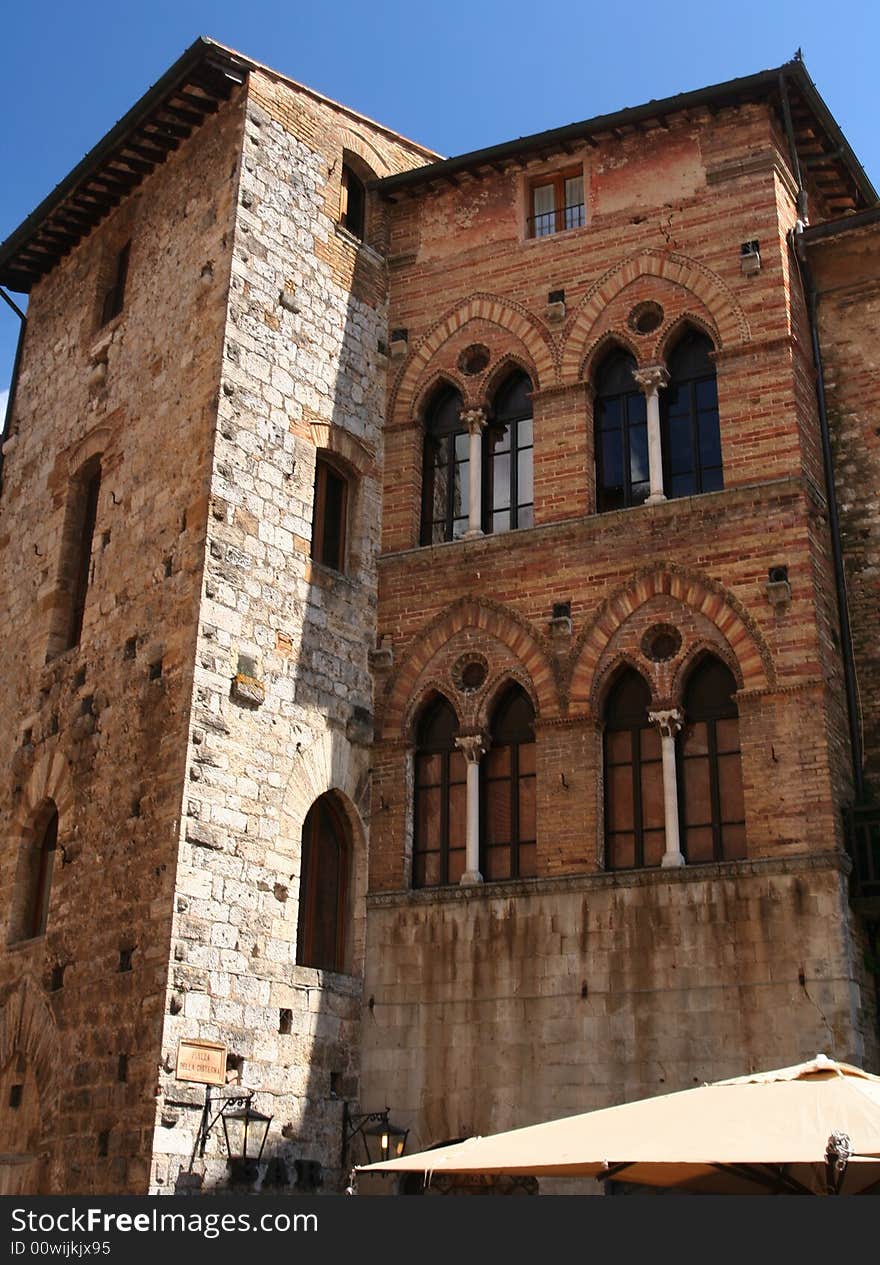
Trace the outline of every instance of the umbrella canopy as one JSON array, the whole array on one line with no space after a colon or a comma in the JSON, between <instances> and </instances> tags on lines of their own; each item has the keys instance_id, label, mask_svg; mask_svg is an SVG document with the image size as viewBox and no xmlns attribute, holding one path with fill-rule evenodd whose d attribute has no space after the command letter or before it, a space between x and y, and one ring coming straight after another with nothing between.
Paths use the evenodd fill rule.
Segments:
<instances>
[{"instance_id":1,"label":"umbrella canopy","mask_svg":"<svg viewBox=\"0 0 880 1265\"><path fill-rule=\"evenodd\" d=\"M707 1193L860 1193L880 1184L880 1077L818 1055L812 1062L784 1069L750 1075L485 1137L365 1167L363 1171L552 1176L582 1176ZM832 1155L826 1155L833 1134Z\"/></svg>"}]
</instances>

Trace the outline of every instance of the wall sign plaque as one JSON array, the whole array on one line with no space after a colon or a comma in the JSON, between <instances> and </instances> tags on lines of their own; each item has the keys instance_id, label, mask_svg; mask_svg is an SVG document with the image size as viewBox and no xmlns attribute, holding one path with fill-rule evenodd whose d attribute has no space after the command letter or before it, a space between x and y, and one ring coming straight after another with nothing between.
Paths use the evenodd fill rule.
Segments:
<instances>
[{"instance_id":1,"label":"wall sign plaque","mask_svg":"<svg viewBox=\"0 0 880 1265\"><path fill-rule=\"evenodd\" d=\"M178 1047L176 1073L176 1080L221 1086L226 1084L226 1063L227 1049L226 1045L207 1041L180 1039Z\"/></svg>"}]
</instances>

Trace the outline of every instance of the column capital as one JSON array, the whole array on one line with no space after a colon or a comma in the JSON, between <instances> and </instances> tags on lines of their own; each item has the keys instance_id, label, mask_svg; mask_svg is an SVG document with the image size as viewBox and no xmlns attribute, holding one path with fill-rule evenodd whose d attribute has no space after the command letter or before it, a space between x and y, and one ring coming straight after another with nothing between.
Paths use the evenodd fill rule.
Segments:
<instances>
[{"instance_id":1,"label":"column capital","mask_svg":"<svg viewBox=\"0 0 880 1265\"><path fill-rule=\"evenodd\" d=\"M648 712L648 720L657 726L662 736L674 738L682 727L684 723L684 718L682 712L676 708Z\"/></svg>"},{"instance_id":2,"label":"column capital","mask_svg":"<svg viewBox=\"0 0 880 1265\"><path fill-rule=\"evenodd\" d=\"M669 374L665 366L657 364L635 369L632 374L634 380L641 390L647 395L655 394L661 388L666 386L669 381Z\"/></svg>"},{"instance_id":3,"label":"column capital","mask_svg":"<svg viewBox=\"0 0 880 1265\"><path fill-rule=\"evenodd\" d=\"M461 411L459 416L461 421L465 426L469 434L481 434L487 423L487 417L486 412L483 408L479 407Z\"/></svg>"},{"instance_id":4,"label":"column capital","mask_svg":"<svg viewBox=\"0 0 880 1265\"><path fill-rule=\"evenodd\" d=\"M480 733L458 735L455 739L455 745L463 754L468 763L478 763L484 754L489 750L491 743L490 736Z\"/></svg>"}]
</instances>

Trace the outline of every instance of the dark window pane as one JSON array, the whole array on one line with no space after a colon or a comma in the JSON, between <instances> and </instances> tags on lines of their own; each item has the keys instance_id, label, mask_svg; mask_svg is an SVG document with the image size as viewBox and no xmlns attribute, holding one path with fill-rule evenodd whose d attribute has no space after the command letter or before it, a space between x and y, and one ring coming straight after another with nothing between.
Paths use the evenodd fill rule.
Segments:
<instances>
[{"instance_id":1,"label":"dark window pane","mask_svg":"<svg viewBox=\"0 0 880 1265\"><path fill-rule=\"evenodd\" d=\"M714 853L713 834L710 826L701 828L690 828L685 831L684 848L687 861L691 864L708 863L714 860Z\"/></svg>"},{"instance_id":2,"label":"dark window pane","mask_svg":"<svg viewBox=\"0 0 880 1265\"><path fill-rule=\"evenodd\" d=\"M486 848L484 863L486 867L485 878L490 881L498 881L511 877L511 854L509 845L503 846L490 846Z\"/></svg>"},{"instance_id":3,"label":"dark window pane","mask_svg":"<svg viewBox=\"0 0 880 1265\"><path fill-rule=\"evenodd\" d=\"M712 822L712 813L710 783L710 768L708 758L696 758L683 761L684 807L684 817L687 825L703 825Z\"/></svg>"},{"instance_id":4,"label":"dark window pane","mask_svg":"<svg viewBox=\"0 0 880 1265\"><path fill-rule=\"evenodd\" d=\"M634 824L634 808L632 770L630 766L618 766L609 770L607 781L607 826L609 830L615 832L632 828Z\"/></svg>"},{"instance_id":5,"label":"dark window pane","mask_svg":"<svg viewBox=\"0 0 880 1265\"><path fill-rule=\"evenodd\" d=\"M646 830L643 837L643 860L642 864L646 867L660 867L665 850L665 832L661 830Z\"/></svg>"},{"instance_id":6,"label":"dark window pane","mask_svg":"<svg viewBox=\"0 0 880 1265\"><path fill-rule=\"evenodd\" d=\"M519 451L517 461L517 475L518 483L517 494L518 506L523 507L531 506L533 499L533 450L530 448Z\"/></svg>"},{"instance_id":7,"label":"dark window pane","mask_svg":"<svg viewBox=\"0 0 880 1265\"><path fill-rule=\"evenodd\" d=\"M495 747L493 746L483 759L483 767L487 778L509 777L511 748L507 746Z\"/></svg>"},{"instance_id":8,"label":"dark window pane","mask_svg":"<svg viewBox=\"0 0 880 1265\"><path fill-rule=\"evenodd\" d=\"M464 848L456 848L450 847L448 858L448 876L447 880L449 884L459 884L465 871L466 853Z\"/></svg>"},{"instance_id":9,"label":"dark window pane","mask_svg":"<svg viewBox=\"0 0 880 1265\"><path fill-rule=\"evenodd\" d=\"M625 869L634 868L636 863L635 856L635 835L631 834L617 834L608 836L606 862L609 869Z\"/></svg>"},{"instance_id":10,"label":"dark window pane","mask_svg":"<svg viewBox=\"0 0 880 1265\"><path fill-rule=\"evenodd\" d=\"M630 427L629 433L630 451L630 481L632 485L647 483L649 479L649 468L647 426Z\"/></svg>"},{"instance_id":11,"label":"dark window pane","mask_svg":"<svg viewBox=\"0 0 880 1265\"><path fill-rule=\"evenodd\" d=\"M460 784L452 784L449 789L449 823L448 828L450 849L459 846L464 846L466 838L467 805L466 794L466 788Z\"/></svg>"},{"instance_id":12,"label":"dark window pane","mask_svg":"<svg viewBox=\"0 0 880 1265\"><path fill-rule=\"evenodd\" d=\"M723 855L725 860L733 860L744 859L747 854L746 848L745 829L744 825L725 825L722 832L723 846Z\"/></svg>"},{"instance_id":13,"label":"dark window pane","mask_svg":"<svg viewBox=\"0 0 880 1265\"><path fill-rule=\"evenodd\" d=\"M641 771L641 802L642 822L645 830L654 829L664 829L664 799L662 769L662 764L656 763L647 765L643 765Z\"/></svg>"},{"instance_id":14,"label":"dark window pane","mask_svg":"<svg viewBox=\"0 0 880 1265\"><path fill-rule=\"evenodd\" d=\"M523 878L535 877L537 874L537 853L536 844L531 843L529 844L522 844L519 849L518 859L519 861L519 876Z\"/></svg>"},{"instance_id":15,"label":"dark window pane","mask_svg":"<svg viewBox=\"0 0 880 1265\"><path fill-rule=\"evenodd\" d=\"M718 762L718 770L721 822L740 822L745 818L740 757L738 753L719 757Z\"/></svg>"},{"instance_id":16,"label":"dark window pane","mask_svg":"<svg viewBox=\"0 0 880 1265\"><path fill-rule=\"evenodd\" d=\"M632 749L631 732L627 730L618 731L608 730L606 734L606 749L608 763L630 763L632 759Z\"/></svg>"}]
</instances>

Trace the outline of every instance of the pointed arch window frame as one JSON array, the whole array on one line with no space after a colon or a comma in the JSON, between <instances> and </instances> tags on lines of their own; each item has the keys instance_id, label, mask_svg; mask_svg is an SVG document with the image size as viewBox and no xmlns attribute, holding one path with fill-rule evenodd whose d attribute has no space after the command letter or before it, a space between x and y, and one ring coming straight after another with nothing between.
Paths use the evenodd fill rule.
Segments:
<instances>
[{"instance_id":1,"label":"pointed arch window frame","mask_svg":"<svg viewBox=\"0 0 880 1265\"><path fill-rule=\"evenodd\" d=\"M663 792L662 759L659 734L648 716L651 703L650 687L644 676L633 666L629 665L616 674L608 689L602 709L603 724L602 739L604 869L611 871L656 868L660 866L665 844L665 832L663 822ZM641 682L645 692L644 715L639 723L612 725L608 723L608 713L615 700L615 695L630 674ZM631 769L629 787L632 797L632 826L631 830L611 829L612 813L612 781L608 771L615 769ZM659 789L659 825L646 826L645 819L646 786L653 775ZM612 835L632 835L633 864L618 865L614 863ZM629 759L612 758L610 734L629 734ZM655 835L657 861L645 864L647 834ZM641 736L646 733L652 735L647 745Z\"/></svg>"},{"instance_id":2,"label":"pointed arch window frame","mask_svg":"<svg viewBox=\"0 0 880 1265\"><path fill-rule=\"evenodd\" d=\"M537 877L537 862L536 794L537 784L535 721L534 706L526 691L517 682L511 682L498 697L489 726L491 744L480 765L480 870L487 882ZM505 713L522 699L527 703L531 716L528 722L529 736L499 741L499 728L507 718ZM492 820L492 786L507 787L506 803L498 806L507 810L509 839L492 842L495 833ZM531 784L532 792L531 812L534 831L522 838L526 784ZM498 874L490 856L491 850L501 852L506 847L508 852L509 873ZM526 756L522 748L530 748L530 753ZM526 859L531 853L531 865Z\"/></svg>"},{"instance_id":3,"label":"pointed arch window frame","mask_svg":"<svg viewBox=\"0 0 880 1265\"><path fill-rule=\"evenodd\" d=\"M596 474L596 507L599 514L644 504L650 492L648 421L645 395L633 378L632 387L626 390L601 391L602 374L608 374L616 360L631 370L637 369L637 360L628 348L616 343L604 353L592 377L595 392L593 400L593 428ZM606 434L619 435L622 481L620 485L606 484L606 463L604 438ZM644 431L643 456L645 473L641 480L633 481L632 474L634 432ZM604 426L605 411L612 402L619 408L617 426ZM619 503L610 503L610 495L619 485L622 495ZM633 489L637 486L642 489L642 494L636 495Z\"/></svg>"},{"instance_id":4,"label":"pointed arch window frame","mask_svg":"<svg viewBox=\"0 0 880 1265\"><path fill-rule=\"evenodd\" d=\"M667 344L665 359L670 379L660 395L660 430L664 489L668 500L723 490L724 480L716 370L712 358L715 348L710 335L695 325L687 324L672 342ZM702 344L709 367L704 373L684 369L676 374L676 357L688 355L688 344ZM686 428L690 460L690 469L676 469L673 448L673 425L680 422L682 433ZM712 441L717 449L717 463L704 462L704 450L709 446L703 441L711 430ZM708 404L700 389L710 383L712 402ZM686 393L686 407L677 403L676 392ZM691 477L694 486L681 489L680 480Z\"/></svg>"},{"instance_id":5,"label":"pointed arch window frame","mask_svg":"<svg viewBox=\"0 0 880 1265\"><path fill-rule=\"evenodd\" d=\"M441 543L461 538L469 528L470 438L466 425L461 419L464 402L460 390L450 383L444 383L435 390L425 413L422 460L422 492L420 542L422 546ZM447 481L443 496L443 516L437 516L435 496L437 473L440 468L447 470ZM446 460L442 463L434 459L442 452Z\"/></svg>"},{"instance_id":6,"label":"pointed arch window frame","mask_svg":"<svg viewBox=\"0 0 880 1265\"><path fill-rule=\"evenodd\" d=\"M446 886L460 882L466 863L466 811L467 781L465 757L455 744L454 740L459 727L458 718L452 705L444 695L438 694L423 707L415 731L413 782L413 834L411 887L418 890ZM438 798L437 848L426 848L425 827L427 816L423 814L425 796L429 804L432 798ZM454 724L447 743L433 742L429 734L439 714L447 709ZM427 858L437 853L437 882L425 882L429 864ZM460 827L460 843L453 822L453 801L456 788L461 802L460 812L456 818ZM450 867L451 853L456 853L456 866Z\"/></svg>"},{"instance_id":7,"label":"pointed arch window frame","mask_svg":"<svg viewBox=\"0 0 880 1265\"><path fill-rule=\"evenodd\" d=\"M738 793L742 796L742 751L739 724L739 710L734 697L737 688L736 679L727 664L715 654L701 654L691 666L683 683L684 724L676 739L676 767L678 783L679 829L682 850L689 864L702 864L747 858L746 823L744 804L742 817L725 819L722 801L721 761L737 757ZM729 675L733 687L728 703L705 707L695 711L688 703L689 691L696 675L712 664L720 665ZM706 762L710 813L708 821L687 822L694 802L689 803L688 764ZM693 830L710 830L712 840L712 857L696 859L688 851L689 833ZM689 754L687 749L694 727L701 724L706 725L706 752ZM736 747L719 742L718 722L736 720ZM741 832L742 846L732 856L727 836L730 830Z\"/></svg>"},{"instance_id":8,"label":"pointed arch window frame","mask_svg":"<svg viewBox=\"0 0 880 1265\"><path fill-rule=\"evenodd\" d=\"M303 822L296 951L296 965L339 973L345 973L349 936L349 896L351 884L352 854L350 825L328 791L313 802ZM324 845L326 837L323 827L328 823L338 852L333 898L335 921L332 960L316 961L316 957L323 957L316 947L320 932L320 912L327 907L326 899L322 900L321 884L322 878L319 851ZM327 819L322 824L322 814Z\"/></svg>"},{"instance_id":9,"label":"pointed arch window frame","mask_svg":"<svg viewBox=\"0 0 880 1265\"><path fill-rule=\"evenodd\" d=\"M482 507L483 531L496 534L534 526L534 414L530 397L527 406L505 408L505 396L515 397L516 390L525 382L527 397L531 396L533 385L530 375L522 368L516 367L504 376L493 393L493 414L484 436ZM497 468L506 460L508 491L507 505L495 508ZM508 525L496 525L496 518L508 514ZM522 500L524 485L530 487L530 500ZM499 447L495 441L500 437L505 446Z\"/></svg>"}]
</instances>

